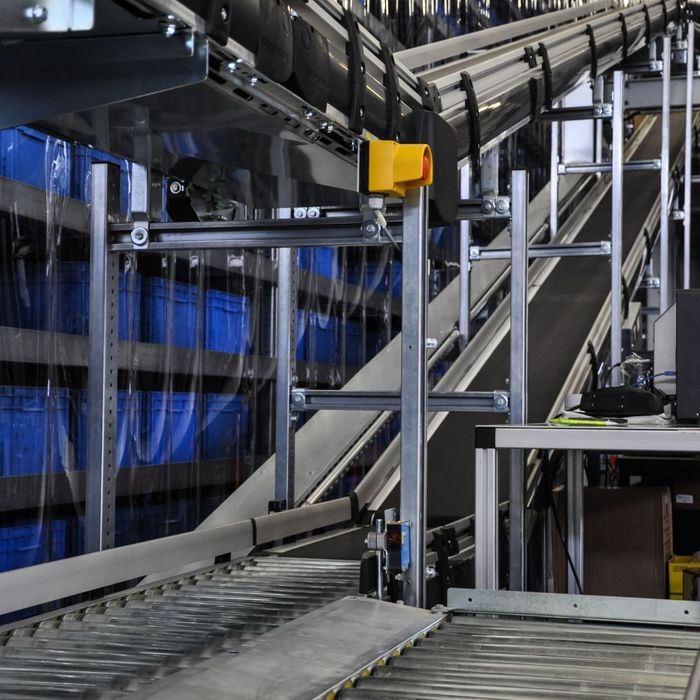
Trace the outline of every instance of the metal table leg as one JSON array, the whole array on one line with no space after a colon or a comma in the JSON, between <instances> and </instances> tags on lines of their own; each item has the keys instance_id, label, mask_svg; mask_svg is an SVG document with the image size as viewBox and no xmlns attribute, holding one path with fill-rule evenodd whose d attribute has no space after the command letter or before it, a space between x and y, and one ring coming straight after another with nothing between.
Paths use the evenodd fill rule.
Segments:
<instances>
[{"instance_id":1,"label":"metal table leg","mask_svg":"<svg viewBox=\"0 0 700 700\"><path fill-rule=\"evenodd\" d=\"M583 586L583 453L579 450L570 450L567 454L567 547L581 586ZM584 593L578 590L577 582L570 565L567 565L567 593Z\"/></svg>"},{"instance_id":2,"label":"metal table leg","mask_svg":"<svg viewBox=\"0 0 700 700\"><path fill-rule=\"evenodd\" d=\"M497 453L495 449L477 449L475 456L475 588L498 590L499 557L498 538L498 470Z\"/></svg>"},{"instance_id":3,"label":"metal table leg","mask_svg":"<svg viewBox=\"0 0 700 700\"><path fill-rule=\"evenodd\" d=\"M471 296L470 291L470 264L469 251L471 243L471 222L463 219L460 223L460 267L459 322L460 345L463 349L469 340ZM471 164L467 163L461 170L461 199L471 199Z\"/></svg>"}]
</instances>

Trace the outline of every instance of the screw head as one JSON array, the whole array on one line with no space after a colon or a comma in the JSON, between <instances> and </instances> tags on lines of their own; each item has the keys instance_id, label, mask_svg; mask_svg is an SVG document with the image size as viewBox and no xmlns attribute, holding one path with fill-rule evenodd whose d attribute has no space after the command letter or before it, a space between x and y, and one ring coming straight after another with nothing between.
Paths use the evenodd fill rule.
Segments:
<instances>
[{"instance_id":1,"label":"screw head","mask_svg":"<svg viewBox=\"0 0 700 700\"><path fill-rule=\"evenodd\" d=\"M176 181L172 181L169 185L169 190L171 194L176 195L181 194L184 190L184 185L180 182Z\"/></svg>"},{"instance_id":2,"label":"screw head","mask_svg":"<svg viewBox=\"0 0 700 700\"><path fill-rule=\"evenodd\" d=\"M36 4L25 9L25 17L33 23L38 25L44 23L48 18L48 10L44 5Z\"/></svg>"},{"instance_id":3,"label":"screw head","mask_svg":"<svg viewBox=\"0 0 700 700\"><path fill-rule=\"evenodd\" d=\"M251 76L249 80L249 84L251 87L255 87L257 85L258 81L259 80L257 76Z\"/></svg>"},{"instance_id":4,"label":"screw head","mask_svg":"<svg viewBox=\"0 0 700 700\"><path fill-rule=\"evenodd\" d=\"M492 200L486 200L482 202L481 208L483 213L486 214L492 214L494 210L494 204Z\"/></svg>"},{"instance_id":5,"label":"screw head","mask_svg":"<svg viewBox=\"0 0 700 700\"><path fill-rule=\"evenodd\" d=\"M148 234L147 230L143 227L140 226L133 229L130 235L132 243L136 246L144 246L148 241Z\"/></svg>"},{"instance_id":6,"label":"screw head","mask_svg":"<svg viewBox=\"0 0 700 700\"><path fill-rule=\"evenodd\" d=\"M499 214L506 214L509 210L509 201L503 198L500 198L496 200L495 206L496 210Z\"/></svg>"},{"instance_id":7,"label":"screw head","mask_svg":"<svg viewBox=\"0 0 700 700\"><path fill-rule=\"evenodd\" d=\"M165 23L162 27L162 33L165 38L170 38L174 36L177 32L177 26L173 23Z\"/></svg>"},{"instance_id":8,"label":"screw head","mask_svg":"<svg viewBox=\"0 0 700 700\"><path fill-rule=\"evenodd\" d=\"M228 9L226 5L222 5L221 9L220 10L220 17L223 22L226 22L228 19Z\"/></svg>"}]
</instances>

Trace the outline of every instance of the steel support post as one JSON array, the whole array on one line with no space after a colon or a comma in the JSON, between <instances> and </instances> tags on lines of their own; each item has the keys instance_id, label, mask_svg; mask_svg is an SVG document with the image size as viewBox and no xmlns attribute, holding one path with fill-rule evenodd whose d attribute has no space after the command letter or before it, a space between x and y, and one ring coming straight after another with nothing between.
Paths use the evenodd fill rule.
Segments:
<instances>
[{"instance_id":1,"label":"steel support post","mask_svg":"<svg viewBox=\"0 0 700 700\"><path fill-rule=\"evenodd\" d=\"M558 211L559 189L559 176L558 172L559 158L559 149L560 123L554 120L551 124L551 146L550 169L550 213L549 222L550 240L554 240L558 233Z\"/></svg>"},{"instance_id":2,"label":"steel support post","mask_svg":"<svg viewBox=\"0 0 700 700\"><path fill-rule=\"evenodd\" d=\"M511 232L511 288L510 292L511 314L510 346L510 423L523 424L527 423L528 322L528 226L529 180L527 171L517 170L512 172L511 185L511 205L512 209ZM510 464L509 519L509 587L514 590L524 590L526 578L525 555L524 462L522 450L512 450Z\"/></svg>"},{"instance_id":3,"label":"steel support post","mask_svg":"<svg viewBox=\"0 0 700 700\"><path fill-rule=\"evenodd\" d=\"M499 567L498 526L498 470L497 451L493 449L476 449L475 457L475 588L498 590L498 577Z\"/></svg>"},{"instance_id":4,"label":"steel support post","mask_svg":"<svg viewBox=\"0 0 700 700\"><path fill-rule=\"evenodd\" d=\"M611 351L611 380L613 386L620 384L620 369L622 338L622 252L624 143L624 86L625 76L622 71L615 71L613 77L613 98L612 173L611 252L611 331L610 335Z\"/></svg>"},{"instance_id":5,"label":"steel support post","mask_svg":"<svg viewBox=\"0 0 700 700\"><path fill-rule=\"evenodd\" d=\"M469 340L471 296L470 291L470 269L471 265L469 253L471 244L471 222L463 219L460 223L460 247L459 312L458 328L460 337L460 347L465 348ZM471 164L468 163L461 168L460 190L462 200L469 200L471 196Z\"/></svg>"},{"instance_id":6,"label":"steel support post","mask_svg":"<svg viewBox=\"0 0 700 700\"><path fill-rule=\"evenodd\" d=\"M686 90L684 164L684 208L683 227L684 231L683 246L683 289L690 289L691 232L692 169L692 129L693 107L693 81L694 59L694 21L690 20L687 24L687 54L686 77Z\"/></svg>"},{"instance_id":7,"label":"steel support post","mask_svg":"<svg viewBox=\"0 0 700 700\"><path fill-rule=\"evenodd\" d=\"M599 163L603 161L603 122L600 118L594 121L595 139L594 147L595 151L594 158L595 162ZM602 105L604 98L604 79L601 77L597 77L594 82L593 91L593 100L594 104Z\"/></svg>"},{"instance_id":8,"label":"steel support post","mask_svg":"<svg viewBox=\"0 0 700 700\"><path fill-rule=\"evenodd\" d=\"M280 248L278 254L278 270L276 336L277 367L276 374L276 412L275 465L275 508L294 508L294 438L295 434L290 401L290 394L296 372L296 320L297 298L297 250L293 248Z\"/></svg>"},{"instance_id":9,"label":"steel support post","mask_svg":"<svg viewBox=\"0 0 700 700\"><path fill-rule=\"evenodd\" d=\"M663 36L662 68L662 99L661 122L661 152L660 209L660 313L662 314L671 306L673 293L670 287L671 276L670 272L671 258L670 254L669 197L670 163L670 90L671 68L671 36Z\"/></svg>"},{"instance_id":10,"label":"steel support post","mask_svg":"<svg viewBox=\"0 0 700 700\"><path fill-rule=\"evenodd\" d=\"M426 426L427 404L426 330L427 326L428 291L427 280L428 209L426 188L408 190L403 206L404 233L403 249L401 368L401 433L400 462L400 519L410 522L410 563L403 580L403 599L406 604L425 608L425 539L427 432Z\"/></svg>"},{"instance_id":11,"label":"steel support post","mask_svg":"<svg viewBox=\"0 0 700 700\"><path fill-rule=\"evenodd\" d=\"M110 254L108 247L108 233L110 218L117 210L119 199L119 171L115 166L101 163L92 166L91 244L90 250L88 407L88 461L86 479L85 529L85 548L87 553L114 547L116 477L115 442L116 437L118 352L119 270L118 255Z\"/></svg>"},{"instance_id":12,"label":"steel support post","mask_svg":"<svg viewBox=\"0 0 700 700\"><path fill-rule=\"evenodd\" d=\"M583 490L583 453L579 450L569 450L567 456L567 548L582 587L583 587ZM584 593L579 590L571 566L567 563L567 593Z\"/></svg>"}]
</instances>

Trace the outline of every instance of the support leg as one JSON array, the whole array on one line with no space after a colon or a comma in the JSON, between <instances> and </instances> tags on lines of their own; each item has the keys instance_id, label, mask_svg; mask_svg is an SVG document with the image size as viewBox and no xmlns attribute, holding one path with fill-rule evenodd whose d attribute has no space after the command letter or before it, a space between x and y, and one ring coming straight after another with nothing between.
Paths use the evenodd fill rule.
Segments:
<instances>
[{"instance_id":1,"label":"support leg","mask_svg":"<svg viewBox=\"0 0 700 700\"><path fill-rule=\"evenodd\" d=\"M690 289L691 230L692 166L692 128L693 106L693 79L694 57L694 21L690 20L687 26L687 50L686 85L685 129L684 178L684 211L683 226L684 230L683 249L683 289Z\"/></svg>"},{"instance_id":2,"label":"support leg","mask_svg":"<svg viewBox=\"0 0 700 700\"><path fill-rule=\"evenodd\" d=\"M95 163L92 167L92 196L91 219L89 339L88 404L88 460L86 481L85 530L85 548L87 553L114 547L116 478L115 455L118 352L119 271L118 256L108 251L109 216L117 210L119 198L119 173L115 166Z\"/></svg>"},{"instance_id":3,"label":"support leg","mask_svg":"<svg viewBox=\"0 0 700 700\"><path fill-rule=\"evenodd\" d=\"M661 150L660 195L661 199L660 224L660 313L664 313L672 303L673 291L670 286L670 265L671 261L670 250L669 217L670 142L670 95L671 63L671 36L664 36L663 41L662 68L662 100L661 123Z\"/></svg>"},{"instance_id":4,"label":"support leg","mask_svg":"<svg viewBox=\"0 0 700 700\"><path fill-rule=\"evenodd\" d=\"M558 233L558 212L559 190L559 177L558 173L559 157L560 123L556 121L551 121L551 146L550 169L550 207L549 228L550 240L554 240Z\"/></svg>"},{"instance_id":5,"label":"support leg","mask_svg":"<svg viewBox=\"0 0 700 700\"><path fill-rule=\"evenodd\" d=\"M460 221L460 270L459 319L460 346L465 348L469 340L470 314L471 301L470 290L470 267L469 250L471 243L471 224L469 220ZM471 164L467 163L461 170L461 199L469 199L471 195Z\"/></svg>"},{"instance_id":6,"label":"support leg","mask_svg":"<svg viewBox=\"0 0 700 700\"><path fill-rule=\"evenodd\" d=\"M498 473L497 454L495 449L477 449L475 457L475 588L497 590L498 586L499 556L498 537Z\"/></svg>"},{"instance_id":7,"label":"support leg","mask_svg":"<svg viewBox=\"0 0 700 700\"><path fill-rule=\"evenodd\" d=\"M613 78L613 109L612 164L612 210L611 233L611 360L611 382L613 386L619 385L622 338L622 246L623 200L624 116L624 83L625 77L623 71L615 71Z\"/></svg>"},{"instance_id":8,"label":"support leg","mask_svg":"<svg viewBox=\"0 0 700 700\"><path fill-rule=\"evenodd\" d=\"M512 174L511 197L512 216L511 225L511 289L510 376L510 423L523 425L527 420L528 316L528 211L529 195L528 172L515 170ZM512 450L511 455L509 503L509 540L510 544L509 585L512 590L524 590L526 578L525 555L524 461L522 450Z\"/></svg>"},{"instance_id":9,"label":"support leg","mask_svg":"<svg viewBox=\"0 0 700 700\"><path fill-rule=\"evenodd\" d=\"M278 255L277 326L276 348L277 352L276 395L275 507L279 509L294 507L295 486L294 481L294 428L291 411L290 394L296 371L296 366L297 264L297 249L281 248Z\"/></svg>"},{"instance_id":10,"label":"support leg","mask_svg":"<svg viewBox=\"0 0 700 700\"><path fill-rule=\"evenodd\" d=\"M581 450L572 450L567 453L567 548L582 587L583 587L583 458ZM567 564L567 593L580 593L571 567Z\"/></svg>"},{"instance_id":11,"label":"support leg","mask_svg":"<svg viewBox=\"0 0 700 700\"><path fill-rule=\"evenodd\" d=\"M426 336L428 297L427 275L428 205L426 188L408 191L403 206L403 255L401 375L401 424L400 511L401 519L410 522L410 566L404 573L403 594L405 603L417 607L425 607L425 535L427 438L426 422L427 396Z\"/></svg>"}]
</instances>

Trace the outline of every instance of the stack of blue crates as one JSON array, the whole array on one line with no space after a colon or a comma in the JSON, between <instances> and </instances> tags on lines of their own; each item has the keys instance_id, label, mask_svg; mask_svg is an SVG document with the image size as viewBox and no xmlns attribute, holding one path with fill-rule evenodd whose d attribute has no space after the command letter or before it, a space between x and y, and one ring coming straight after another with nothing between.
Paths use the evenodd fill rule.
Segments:
<instances>
[{"instance_id":1,"label":"stack of blue crates","mask_svg":"<svg viewBox=\"0 0 700 700\"><path fill-rule=\"evenodd\" d=\"M71 177L70 196L76 199L87 202L91 201L91 168L93 163L100 162L112 163L120 169L120 212L127 215L130 210L130 177L131 163L125 159L114 156L104 151L83 145L75 145L73 153L73 166L71 170Z\"/></svg>"},{"instance_id":2,"label":"stack of blue crates","mask_svg":"<svg viewBox=\"0 0 700 700\"><path fill-rule=\"evenodd\" d=\"M45 522L30 521L20 524L0 527L0 571L4 571L39 564L45 561L60 559L66 557L66 522L60 518Z\"/></svg>"},{"instance_id":3,"label":"stack of blue crates","mask_svg":"<svg viewBox=\"0 0 700 700\"><path fill-rule=\"evenodd\" d=\"M308 315L309 322L306 340L307 344L307 355L309 359L320 363L333 364L337 363L339 342L338 333L338 322L336 318L316 311L311 311Z\"/></svg>"},{"instance_id":4,"label":"stack of blue crates","mask_svg":"<svg viewBox=\"0 0 700 700\"><path fill-rule=\"evenodd\" d=\"M14 386L1 386L0 391L0 476L17 476L42 473L48 471L62 471L71 467L69 405L68 391L60 388L52 390L51 396L47 396L45 388Z\"/></svg>"}]
</instances>

